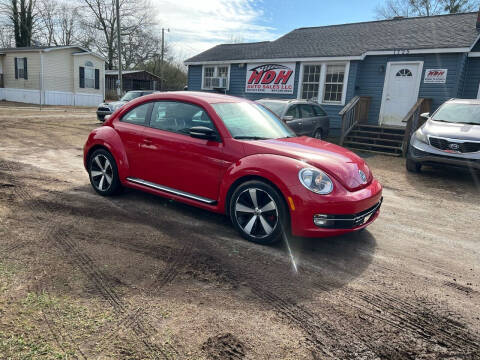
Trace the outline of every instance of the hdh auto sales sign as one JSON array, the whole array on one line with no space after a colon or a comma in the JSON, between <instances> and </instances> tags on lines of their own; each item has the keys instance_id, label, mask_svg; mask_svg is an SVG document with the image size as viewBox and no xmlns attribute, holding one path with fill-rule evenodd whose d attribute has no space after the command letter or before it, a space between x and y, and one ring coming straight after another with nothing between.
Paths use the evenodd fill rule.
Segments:
<instances>
[{"instance_id":1,"label":"hdh auto sales sign","mask_svg":"<svg viewBox=\"0 0 480 360\"><path fill-rule=\"evenodd\" d=\"M426 69L425 72L424 83L446 83L447 73L448 69Z\"/></svg>"},{"instance_id":2,"label":"hdh auto sales sign","mask_svg":"<svg viewBox=\"0 0 480 360\"><path fill-rule=\"evenodd\" d=\"M245 93L265 93L288 94L293 94L294 89L295 67L295 63L283 63L281 64L272 63L268 64L247 64L246 81Z\"/></svg>"}]
</instances>

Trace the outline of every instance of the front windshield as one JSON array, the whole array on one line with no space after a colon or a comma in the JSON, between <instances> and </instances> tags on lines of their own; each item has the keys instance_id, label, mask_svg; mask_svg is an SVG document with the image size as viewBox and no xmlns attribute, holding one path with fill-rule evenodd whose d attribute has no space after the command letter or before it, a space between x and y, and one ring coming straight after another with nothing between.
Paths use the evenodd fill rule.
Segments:
<instances>
[{"instance_id":1,"label":"front windshield","mask_svg":"<svg viewBox=\"0 0 480 360\"><path fill-rule=\"evenodd\" d=\"M432 119L436 121L450 122L455 123L461 123L476 124L480 125L480 105L478 104L447 103L446 103L433 115Z\"/></svg>"},{"instance_id":2,"label":"front windshield","mask_svg":"<svg viewBox=\"0 0 480 360\"><path fill-rule=\"evenodd\" d=\"M284 111L285 105L284 103L276 101L258 101L258 102L266 107L280 117Z\"/></svg>"},{"instance_id":3,"label":"front windshield","mask_svg":"<svg viewBox=\"0 0 480 360\"><path fill-rule=\"evenodd\" d=\"M216 112L222 120L232 136L237 139L273 139L289 137L294 137L295 135L282 121L271 112L260 105L247 102L240 102L238 103L218 103L212 105Z\"/></svg>"},{"instance_id":4,"label":"front windshield","mask_svg":"<svg viewBox=\"0 0 480 360\"><path fill-rule=\"evenodd\" d=\"M143 94L140 92L128 92L119 100L124 101L126 101L127 102L141 96Z\"/></svg>"}]
</instances>

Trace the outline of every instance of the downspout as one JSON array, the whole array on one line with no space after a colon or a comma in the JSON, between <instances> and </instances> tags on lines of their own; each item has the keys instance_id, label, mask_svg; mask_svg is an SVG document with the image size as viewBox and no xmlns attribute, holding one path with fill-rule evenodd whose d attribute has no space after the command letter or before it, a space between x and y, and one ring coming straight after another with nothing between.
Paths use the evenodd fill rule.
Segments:
<instances>
[{"instance_id":1,"label":"downspout","mask_svg":"<svg viewBox=\"0 0 480 360\"><path fill-rule=\"evenodd\" d=\"M40 60L41 64L40 69L40 109L42 109L42 105L44 98L44 66L43 55L43 51L40 51Z\"/></svg>"}]
</instances>

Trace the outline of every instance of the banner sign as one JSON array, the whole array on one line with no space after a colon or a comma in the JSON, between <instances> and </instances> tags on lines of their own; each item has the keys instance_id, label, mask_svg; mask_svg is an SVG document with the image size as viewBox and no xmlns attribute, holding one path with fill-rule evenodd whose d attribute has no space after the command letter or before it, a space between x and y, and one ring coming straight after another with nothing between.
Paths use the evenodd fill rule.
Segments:
<instances>
[{"instance_id":1,"label":"banner sign","mask_svg":"<svg viewBox=\"0 0 480 360\"><path fill-rule=\"evenodd\" d=\"M279 64L275 63L261 64L262 65L256 64L248 64L246 74L246 85L245 92L250 93L293 94L294 89L295 67L295 63L283 63Z\"/></svg>"},{"instance_id":2,"label":"banner sign","mask_svg":"<svg viewBox=\"0 0 480 360\"><path fill-rule=\"evenodd\" d=\"M426 69L425 72L424 83L432 83L441 84L446 83L447 73L448 69Z\"/></svg>"}]
</instances>

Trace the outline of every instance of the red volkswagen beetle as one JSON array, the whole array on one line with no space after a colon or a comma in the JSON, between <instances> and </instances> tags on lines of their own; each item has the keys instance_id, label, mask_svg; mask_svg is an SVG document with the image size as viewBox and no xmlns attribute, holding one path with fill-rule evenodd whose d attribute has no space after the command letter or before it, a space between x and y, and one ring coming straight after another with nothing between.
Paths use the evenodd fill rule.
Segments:
<instances>
[{"instance_id":1,"label":"red volkswagen beetle","mask_svg":"<svg viewBox=\"0 0 480 360\"><path fill-rule=\"evenodd\" d=\"M211 93L189 92L155 93L136 99L114 112L103 126L92 131L84 147L84 163L95 191L102 195L112 195L124 186L145 191L229 216L235 228L248 240L268 245L280 239L282 231L289 231L296 236L315 237L333 236L365 228L377 218L382 200L382 188L362 159L350 151L330 143L308 137L298 137L280 120L263 106L244 99Z\"/></svg>"}]
</instances>

